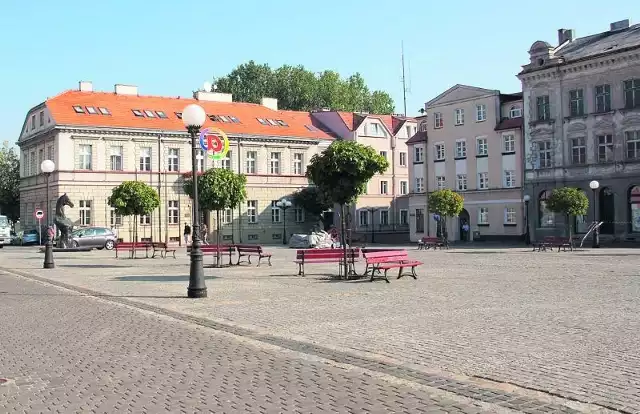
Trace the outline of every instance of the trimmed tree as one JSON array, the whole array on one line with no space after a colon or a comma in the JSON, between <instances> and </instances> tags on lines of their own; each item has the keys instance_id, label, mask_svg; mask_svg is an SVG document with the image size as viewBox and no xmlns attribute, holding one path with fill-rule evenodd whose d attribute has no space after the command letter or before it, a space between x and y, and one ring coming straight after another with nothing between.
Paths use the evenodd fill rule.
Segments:
<instances>
[{"instance_id":1,"label":"trimmed tree","mask_svg":"<svg viewBox=\"0 0 640 414\"><path fill-rule=\"evenodd\" d=\"M567 221L570 241L572 237L572 224L570 218L573 217L586 214L589 206L589 201L584 191L580 189L571 187L564 187L553 189L545 205L551 212L562 214L566 217Z\"/></svg>"},{"instance_id":2,"label":"trimmed tree","mask_svg":"<svg viewBox=\"0 0 640 414\"><path fill-rule=\"evenodd\" d=\"M246 176L227 169L219 168L213 168L198 176L199 208L203 210L216 211L216 220L217 228L216 243L220 246L220 211L229 208L233 208L246 199ZM191 172L184 175L183 189L193 200L193 181ZM218 249L217 258L217 263L220 264L220 252Z\"/></svg>"},{"instance_id":3,"label":"trimmed tree","mask_svg":"<svg viewBox=\"0 0 640 414\"><path fill-rule=\"evenodd\" d=\"M322 219L324 213L333 207L332 203L328 201L318 187L312 186L301 189L293 194L293 198L294 204L301 207L317 221Z\"/></svg>"},{"instance_id":4,"label":"trimmed tree","mask_svg":"<svg viewBox=\"0 0 640 414\"><path fill-rule=\"evenodd\" d=\"M445 244L448 244L448 239L447 228L446 226L448 217L455 217L459 215L463 208L464 200L461 195L449 189L440 189L442 190L437 190L431 193L428 200L429 211L436 214L440 217L443 238Z\"/></svg>"},{"instance_id":5,"label":"trimmed tree","mask_svg":"<svg viewBox=\"0 0 640 414\"><path fill-rule=\"evenodd\" d=\"M365 193L367 182L376 174L382 173L387 170L389 164L385 157L381 156L378 151L369 146L365 146L353 141L339 141L332 143L325 151L312 157L306 171L306 176L313 182L327 202L340 205L341 239L343 248L344 270L346 276L348 272L346 252L345 205L354 203L358 196Z\"/></svg>"},{"instance_id":6,"label":"trimmed tree","mask_svg":"<svg viewBox=\"0 0 640 414\"><path fill-rule=\"evenodd\" d=\"M137 241L138 236L137 231L138 216L143 215L148 215L159 206L160 202L159 196L156 190L152 187L143 182L137 181L125 181L113 189L111 195L108 199L108 204L113 207L118 215L127 216L134 216L134 241Z\"/></svg>"},{"instance_id":7,"label":"trimmed tree","mask_svg":"<svg viewBox=\"0 0 640 414\"><path fill-rule=\"evenodd\" d=\"M13 222L17 221L20 217L20 193L19 189L20 183L20 166L19 157L13 149L8 147L8 145L5 141L5 145L0 150L0 214L5 215Z\"/></svg>"}]
</instances>

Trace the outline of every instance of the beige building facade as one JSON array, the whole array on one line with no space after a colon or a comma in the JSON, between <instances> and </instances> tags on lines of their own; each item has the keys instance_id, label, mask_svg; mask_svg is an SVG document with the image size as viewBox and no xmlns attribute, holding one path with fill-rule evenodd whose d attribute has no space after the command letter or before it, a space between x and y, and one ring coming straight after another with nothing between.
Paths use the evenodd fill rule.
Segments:
<instances>
[{"instance_id":1,"label":"beige building facade","mask_svg":"<svg viewBox=\"0 0 640 414\"><path fill-rule=\"evenodd\" d=\"M412 167L410 171L411 195L409 200L411 240L415 241L422 237L439 235L442 231L428 208L428 194L436 190L448 188L460 193L464 199L464 208L459 217L447 221L447 232L450 240L470 241L474 238L481 240L519 240L524 232L524 215L522 197L522 94L502 94L498 91L462 85L456 85L425 104L425 115L417 119L420 123L420 131L408 141Z\"/></svg>"},{"instance_id":2,"label":"beige building facade","mask_svg":"<svg viewBox=\"0 0 640 414\"><path fill-rule=\"evenodd\" d=\"M184 226L191 223L191 201L182 188L185 173L191 172L191 143L180 118L182 109L192 102L205 108L208 118L203 128L216 127L226 132L230 141L230 150L225 159L214 161L205 153L199 150L197 164L200 171L212 168L228 168L247 175L247 200L236 208L221 212L221 237L224 242L247 243L282 243L285 220L287 240L292 233L307 232L315 223L310 222L302 209L294 205L285 212L275 206L276 202L307 186L306 165L312 156L326 148L334 138L315 126L315 122L308 113L291 114L277 110L275 99L264 99L263 105L235 103L229 94L197 92L193 99L140 96L136 87L117 85L114 92L94 92L92 83L81 82L78 90L67 91L29 110L18 144L21 151L21 218L26 228L35 226L34 210L47 208L45 180L40 171L40 163L45 159L53 160L57 168L50 178L49 214L54 215L56 199L65 192L75 205L66 209L66 215L79 226L102 226L115 228L120 239L130 242L133 238L134 217L118 217L106 202L113 188L126 180L143 181L157 189L161 199L160 207L147 217L139 217L138 239L180 242ZM210 230L209 238L215 238L216 221L214 213L204 216Z\"/></svg>"}]
</instances>

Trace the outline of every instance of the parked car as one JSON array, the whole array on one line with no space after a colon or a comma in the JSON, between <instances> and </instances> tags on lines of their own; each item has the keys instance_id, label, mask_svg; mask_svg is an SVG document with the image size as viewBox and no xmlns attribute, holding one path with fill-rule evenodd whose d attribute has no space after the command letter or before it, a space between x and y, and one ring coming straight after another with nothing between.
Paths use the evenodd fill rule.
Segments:
<instances>
[{"instance_id":1,"label":"parked car","mask_svg":"<svg viewBox=\"0 0 640 414\"><path fill-rule=\"evenodd\" d=\"M74 247L86 247L95 248L100 250L104 248L111 251L115 246L117 242L117 236L109 228L99 227L88 227L76 230L71 234L72 242Z\"/></svg>"},{"instance_id":2,"label":"parked car","mask_svg":"<svg viewBox=\"0 0 640 414\"><path fill-rule=\"evenodd\" d=\"M28 245L36 245L40 244L40 234L39 234L37 229L32 229L25 231L22 236L22 242L21 244L25 246Z\"/></svg>"}]
</instances>

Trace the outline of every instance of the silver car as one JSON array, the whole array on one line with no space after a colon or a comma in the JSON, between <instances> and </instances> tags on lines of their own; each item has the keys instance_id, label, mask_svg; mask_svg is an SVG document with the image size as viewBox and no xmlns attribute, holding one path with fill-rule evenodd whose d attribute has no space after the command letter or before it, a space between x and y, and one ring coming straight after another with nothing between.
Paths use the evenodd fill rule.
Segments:
<instances>
[{"instance_id":1,"label":"silver car","mask_svg":"<svg viewBox=\"0 0 640 414\"><path fill-rule=\"evenodd\" d=\"M117 242L117 237L109 228L99 227L89 227L87 228L82 228L74 231L71 235L74 247L89 247L91 248L112 250L115 246Z\"/></svg>"}]
</instances>

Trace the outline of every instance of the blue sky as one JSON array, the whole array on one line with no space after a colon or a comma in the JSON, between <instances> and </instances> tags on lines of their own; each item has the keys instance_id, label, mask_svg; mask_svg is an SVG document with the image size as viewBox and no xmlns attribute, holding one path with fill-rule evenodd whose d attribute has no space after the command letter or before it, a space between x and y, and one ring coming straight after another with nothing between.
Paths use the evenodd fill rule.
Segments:
<instances>
[{"instance_id":1,"label":"blue sky","mask_svg":"<svg viewBox=\"0 0 640 414\"><path fill-rule=\"evenodd\" d=\"M112 91L114 83L137 84L142 95L187 96L212 77L224 75L239 64L252 59L276 67L282 64L301 64L315 71L333 69L345 76L360 71L370 88L387 90L395 100L397 112L402 112L401 45L403 40L411 90L408 96L408 114L415 115L422 104L458 82L513 93L521 88L515 75L528 60L527 49L538 39L556 43L557 28L572 28L580 36L608 30L609 23L627 18L640 18L637 0L609 0L605 6L592 0L538 1L532 3L500 0L459 0L455 2L354 0L311 2L296 0L255 0L225 1L185 0L80 2L67 0L5 0L0 15L0 140L16 141L26 113L31 107L64 90L76 88L79 80L93 80L95 89Z\"/></svg>"}]
</instances>

